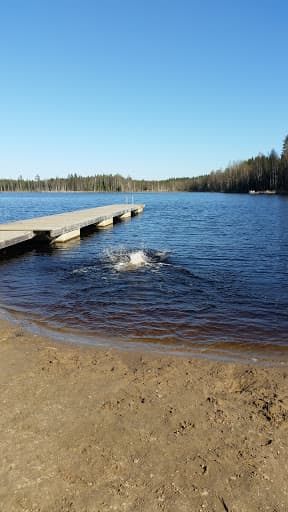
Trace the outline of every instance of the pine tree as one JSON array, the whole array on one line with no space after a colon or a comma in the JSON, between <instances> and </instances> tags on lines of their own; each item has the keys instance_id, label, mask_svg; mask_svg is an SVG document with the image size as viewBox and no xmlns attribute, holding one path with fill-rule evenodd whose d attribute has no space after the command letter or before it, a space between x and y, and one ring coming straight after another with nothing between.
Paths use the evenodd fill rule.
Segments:
<instances>
[{"instance_id":1,"label":"pine tree","mask_svg":"<svg viewBox=\"0 0 288 512\"><path fill-rule=\"evenodd\" d=\"M283 144L282 155L281 153L282 158L284 158L288 160L288 135L287 135L284 140Z\"/></svg>"}]
</instances>

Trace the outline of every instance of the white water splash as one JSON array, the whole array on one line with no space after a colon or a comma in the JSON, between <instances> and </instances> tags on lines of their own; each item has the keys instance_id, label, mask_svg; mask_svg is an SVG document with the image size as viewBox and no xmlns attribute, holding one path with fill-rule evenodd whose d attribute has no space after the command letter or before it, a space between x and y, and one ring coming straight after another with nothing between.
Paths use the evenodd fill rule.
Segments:
<instances>
[{"instance_id":1,"label":"white water splash","mask_svg":"<svg viewBox=\"0 0 288 512\"><path fill-rule=\"evenodd\" d=\"M103 252L101 257L91 265L81 267L72 271L73 274L85 274L99 271L103 264L106 269L110 267L116 272L125 271L131 271L139 269L143 267L150 267L153 271L157 271L158 268L166 264L165 261L170 253L170 251L158 250L158 251L147 249L130 249L123 247L115 249L108 248Z\"/></svg>"},{"instance_id":2,"label":"white water splash","mask_svg":"<svg viewBox=\"0 0 288 512\"><path fill-rule=\"evenodd\" d=\"M131 271L139 269L143 267L157 268L162 265L170 253L169 251L157 251L144 248L138 249L129 249L125 247L120 248L111 250L111 249L106 250L104 254L107 261L113 266L114 270L119 271Z\"/></svg>"},{"instance_id":3,"label":"white water splash","mask_svg":"<svg viewBox=\"0 0 288 512\"><path fill-rule=\"evenodd\" d=\"M126 253L124 257L119 262L115 264L115 269L118 270L131 270L150 265L151 263L146 253L142 250L136 250L138 251L133 251L129 253Z\"/></svg>"}]
</instances>

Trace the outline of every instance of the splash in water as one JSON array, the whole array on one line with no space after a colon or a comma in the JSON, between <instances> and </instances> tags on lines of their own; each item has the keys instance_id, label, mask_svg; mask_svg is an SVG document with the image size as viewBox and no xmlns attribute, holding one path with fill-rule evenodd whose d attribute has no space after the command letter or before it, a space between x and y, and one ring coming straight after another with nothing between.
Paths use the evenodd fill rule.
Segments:
<instances>
[{"instance_id":1,"label":"splash in water","mask_svg":"<svg viewBox=\"0 0 288 512\"><path fill-rule=\"evenodd\" d=\"M148 257L147 256L142 249L137 251L133 251L129 253L121 260L117 263L116 264L114 268L117 270L134 270L141 267L148 266L151 264Z\"/></svg>"},{"instance_id":2,"label":"splash in water","mask_svg":"<svg viewBox=\"0 0 288 512\"><path fill-rule=\"evenodd\" d=\"M118 271L131 271L136 270L143 267L149 267L154 266L166 260L168 253L167 251L159 251L144 249L134 249L134 250L123 248L122 249L106 251L105 255L108 261L112 264L114 269Z\"/></svg>"},{"instance_id":3,"label":"splash in water","mask_svg":"<svg viewBox=\"0 0 288 512\"><path fill-rule=\"evenodd\" d=\"M128 271L135 271L144 267L149 267L153 269L156 269L164 264L168 257L171 251L144 249L130 249L123 247L115 249L106 249L99 258L90 265L81 267L73 270L72 274L89 274L97 272L105 267L106 271L112 270L117 272Z\"/></svg>"}]
</instances>

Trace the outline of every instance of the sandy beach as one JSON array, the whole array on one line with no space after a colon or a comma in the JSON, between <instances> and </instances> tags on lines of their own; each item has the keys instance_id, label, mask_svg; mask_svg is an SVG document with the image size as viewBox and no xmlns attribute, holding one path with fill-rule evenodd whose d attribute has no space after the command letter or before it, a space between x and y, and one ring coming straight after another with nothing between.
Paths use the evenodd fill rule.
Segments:
<instances>
[{"instance_id":1,"label":"sandy beach","mask_svg":"<svg viewBox=\"0 0 288 512\"><path fill-rule=\"evenodd\" d=\"M245 512L259 511L283 512L288 510L288 468L287 455L288 433L288 366L264 368L247 365L101 349L60 343L23 330L21 326L0 320L0 378L1 400L0 433L0 512L39 512L174 511Z\"/></svg>"}]
</instances>

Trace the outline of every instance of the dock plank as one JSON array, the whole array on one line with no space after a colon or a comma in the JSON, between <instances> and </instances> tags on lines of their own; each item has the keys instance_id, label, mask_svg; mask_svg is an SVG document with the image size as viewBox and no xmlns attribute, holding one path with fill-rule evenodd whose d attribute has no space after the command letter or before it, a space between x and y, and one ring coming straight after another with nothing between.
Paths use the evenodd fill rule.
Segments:
<instances>
[{"instance_id":1,"label":"dock plank","mask_svg":"<svg viewBox=\"0 0 288 512\"><path fill-rule=\"evenodd\" d=\"M0 231L0 250L3 249L13 246L18 244L32 239L36 235L31 231Z\"/></svg>"}]
</instances>

